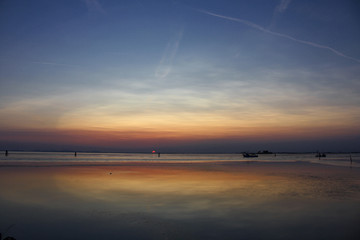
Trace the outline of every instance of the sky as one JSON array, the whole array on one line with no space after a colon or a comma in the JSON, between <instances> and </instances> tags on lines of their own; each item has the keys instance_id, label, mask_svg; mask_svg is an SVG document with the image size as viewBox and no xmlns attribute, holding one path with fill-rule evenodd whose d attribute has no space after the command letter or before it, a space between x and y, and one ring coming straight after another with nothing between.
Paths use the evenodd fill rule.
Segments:
<instances>
[{"instance_id":1,"label":"sky","mask_svg":"<svg viewBox=\"0 0 360 240\"><path fill-rule=\"evenodd\" d=\"M164 152L227 153L264 150L279 151L360 151L360 3L355 0L139 0L67 0L59 1L37 0L1 0L0 6L0 149L12 150L149 152L153 150Z\"/></svg>"}]
</instances>

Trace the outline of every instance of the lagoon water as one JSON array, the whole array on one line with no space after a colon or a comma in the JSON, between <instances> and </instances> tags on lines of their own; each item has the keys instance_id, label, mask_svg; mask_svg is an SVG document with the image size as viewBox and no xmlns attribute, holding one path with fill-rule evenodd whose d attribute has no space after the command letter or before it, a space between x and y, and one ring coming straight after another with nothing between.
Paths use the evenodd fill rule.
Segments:
<instances>
[{"instance_id":1,"label":"lagoon water","mask_svg":"<svg viewBox=\"0 0 360 240\"><path fill-rule=\"evenodd\" d=\"M229 162L233 161L238 162L255 162L308 162L329 165L360 167L360 153L337 153L329 154L324 158L316 158L315 153L297 154L280 153L276 154L259 154L259 158L243 158L242 154L162 154L158 158L158 154L138 153L89 153L81 152L74 156L74 152L16 152L11 152L6 157L4 153L0 155L0 164L18 165L22 164L26 165L43 164L49 163L55 165L89 165L114 164L126 162L166 162L170 163L189 162ZM352 162L350 162L350 157L351 156Z\"/></svg>"},{"instance_id":2,"label":"lagoon water","mask_svg":"<svg viewBox=\"0 0 360 240\"><path fill-rule=\"evenodd\" d=\"M78 153L76 157L71 153L40 153L10 152L8 156L3 155L0 159L0 232L18 239L198 239L360 239L360 178L359 155L352 153L352 164L349 160L349 154L328 154L327 158L317 160L313 154L289 154L261 155L256 159L245 159L239 154L161 154L160 158L155 154L108 154Z\"/></svg>"}]
</instances>

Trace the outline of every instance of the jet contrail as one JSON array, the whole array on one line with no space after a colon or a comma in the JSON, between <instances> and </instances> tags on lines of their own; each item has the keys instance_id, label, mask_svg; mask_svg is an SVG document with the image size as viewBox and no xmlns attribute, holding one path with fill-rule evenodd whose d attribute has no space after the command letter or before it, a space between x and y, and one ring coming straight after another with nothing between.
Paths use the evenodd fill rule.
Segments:
<instances>
[{"instance_id":1,"label":"jet contrail","mask_svg":"<svg viewBox=\"0 0 360 240\"><path fill-rule=\"evenodd\" d=\"M214 16L220 18L226 19L232 21L239 22L244 24L255 29L262 31L266 33L285 38L289 39L293 41L318 48L326 49L332 52L337 55L357 62L360 63L360 60L344 54L335 49L331 48L331 47L315 43L308 41L297 39L291 36L284 34L276 32L271 31L262 27L261 26L249 21L237 18L235 18L218 14L213 13L205 10L196 10L198 11L208 15Z\"/></svg>"},{"instance_id":2,"label":"jet contrail","mask_svg":"<svg viewBox=\"0 0 360 240\"><path fill-rule=\"evenodd\" d=\"M174 40L168 42L167 46L158 66L155 72L155 76L162 79L167 77L167 76L171 71L171 67L173 60L175 57L177 53L183 34L183 30L180 30L176 35Z\"/></svg>"}]
</instances>

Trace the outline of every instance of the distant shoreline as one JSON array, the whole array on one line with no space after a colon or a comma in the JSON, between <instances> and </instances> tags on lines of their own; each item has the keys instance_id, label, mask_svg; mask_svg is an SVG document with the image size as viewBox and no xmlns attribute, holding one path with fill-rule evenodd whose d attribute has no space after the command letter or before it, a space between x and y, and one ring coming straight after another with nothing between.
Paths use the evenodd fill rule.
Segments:
<instances>
[{"instance_id":1,"label":"distant shoreline","mask_svg":"<svg viewBox=\"0 0 360 240\"><path fill-rule=\"evenodd\" d=\"M19 152L33 153L31 152L38 153L68 153L72 154L75 152L80 153L107 154L105 153L116 154L153 154L150 150L150 152L141 151L141 152L130 152L123 151L125 152L113 151L88 151L66 150L62 150L64 151L56 150L18 150L6 149L10 152ZM165 152L167 151L161 152L160 150L161 154L241 154L249 151L233 152L218 152L214 153L210 152ZM280 151L278 152L274 151L271 153L259 153L256 151L253 153L256 153L261 155L282 154L311 154L319 152L319 151L307 151L299 152L284 151ZM353 153L355 154L360 153L360 151L320 151L321 152L321 153L332 154L349 154ZM6 150L1 150L0 152L6 153L5 152Z\"/></svg>"}]
</instances>

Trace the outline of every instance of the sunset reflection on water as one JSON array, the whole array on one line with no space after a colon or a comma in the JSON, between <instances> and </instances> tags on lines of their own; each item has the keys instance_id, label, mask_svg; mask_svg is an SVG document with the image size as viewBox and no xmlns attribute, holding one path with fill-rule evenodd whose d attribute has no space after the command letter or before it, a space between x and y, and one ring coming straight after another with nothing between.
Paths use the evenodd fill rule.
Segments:
<instances>
[{"instance_id":1,"label":"sunset reflection on water","mask_svg":"<svg viewBox=\"0 0 360 240\"><path fill-rule=\"evenodd\" d=\"M297 239L310 235L311 240L320 235L333 239L344 236L351 237L359 236L354 227L359 221L360 208L358 204L360 197L360 187L358 170L341 168L293 164L282 164L281 167L268 164L242 164L183 164L171 165L161 164L85 167L76 167L0 168L1 178L1 209L7 217L0 220L1 227L15 223L14 234L24 239L34 234L34 228L43 238L61 239L69 234L88 239L96 239L102 235L114 239L120 237L136 239L221 239L258 238L283 239L291 237ZM335 235L333 227L338 228Z\"/></svg>"}]
</instances>

